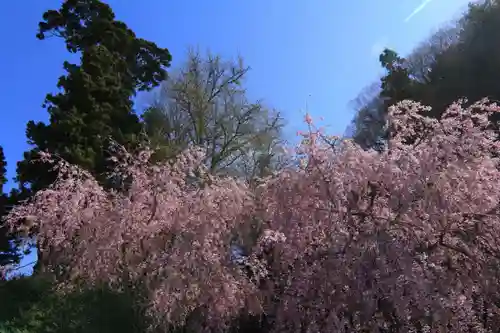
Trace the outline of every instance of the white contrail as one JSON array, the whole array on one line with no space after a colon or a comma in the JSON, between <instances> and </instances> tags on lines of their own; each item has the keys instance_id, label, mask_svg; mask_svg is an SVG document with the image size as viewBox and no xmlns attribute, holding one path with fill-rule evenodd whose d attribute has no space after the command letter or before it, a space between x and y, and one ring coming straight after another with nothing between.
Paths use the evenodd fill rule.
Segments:
<instances>
[{"instance_id":1,"label":"white contrail","mask_svg":"<svg viewBox=\"0 0 500 333\"><path fill-rule=\"evenodd\" d=\"M432 0L423 0L423 1L419 6L415 8L411 14L404 20L404 22L408 22L412 17L416 15L426 7Z\"/></svg>"}]
</instances>

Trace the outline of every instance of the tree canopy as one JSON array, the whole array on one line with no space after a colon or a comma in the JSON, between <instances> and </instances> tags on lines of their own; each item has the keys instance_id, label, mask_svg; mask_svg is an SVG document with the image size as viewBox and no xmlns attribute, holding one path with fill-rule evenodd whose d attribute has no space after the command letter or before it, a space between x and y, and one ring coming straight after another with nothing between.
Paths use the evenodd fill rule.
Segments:
<instances>
[{"instance_id":1,"label":"tree canopy","mask_svg":"<svg viewBox=\"0 0 500 333\"><path fill-rule=\"evenodd\" d=\"M224 173L250 180L256 177L262 177L287 163L283 149L284 142L282 131L285 122L279 113L266 107L261 101L251 101L247 95L245 85L249 68L244 65L243 59L228 61L209 53L205 56L192 50L187 53L187 59L183 66L177 69L168 81L164 82L159 92L153 98L151 105L143 114L145 128L153 146L158 147L157 158L161 159L171 157L190 146L197 145L206 148L207 165L212 173Z\"/></svg>"},{"instance_id":2,"label":"tree canopy","mask_svg":"<svg viewBox=\"0 0 500 333\"><path fill-rule=\"evenodd\" d=\"M148 149L132 156L123 149L115 156L120 166L117 171L132 175L130 190L108 193L90 173L63 160L58 161L59 178L50 189L40 191L35 200L16 206L6 219L14 228L38 228L47 271L54 279L61 297L102 285L107 286L114 292L134 295L141 313L147 313L153 329L163 333L182 327L194 332L230 329L234 319L243 314L265 314L270 332L301 332L305 329L314 331L355 332L385 330L392 332L413 331L493 332L500 324L497 304L500 293L499 275L500 223L500 162L491 152L500 153L489 123L490 114L500 112L499 105L482 100L468 107L460 103L451 104L439 121L425 116L430 108L406 100L389 109L390 130L388 149L380 153L367 151L347 140L333 146L311 133L297 153L307 156L307 163L298 168L286 168L265 179L255 190L243 181L223 175L211 175L204 162L206 150L194 147L185 149L173 163L151 161L152 151ZM252 274L244 274L229 257L234 230L243 230L248 216L258 216L266 224L246 260ZM203 176L203 185L189 180L195 172ZM49 153L42 158L53 159Z\"/></svg>"},{"instance_id":3,"label":"tree canopy","mask_svg":"<svg viewBox=\"0 0 500 333\"><path fill-rule=\"evenodd\" d=\"M58 81L59 92L45 96L48 123L29 121L26 133L31 148L17 166L19 187L5 194L6 160L0 146L0 332L132 332L177 333L456 332L494 333L500 326L500 158L498 84L500 45L500 1L486 1L470 6L466 14L453 25L441 30L407 56L386 48L378 59L386 73L358 96L353 140L330 136L306 113L299 146L289 147L283 137L284 118L264 102L250 98L245 85L249 69L241 59L228 60L214 54L190 51L182 65L166 73L172 59L169 51L135 35L124 22L118 21L109 5L97 0L66 0L59 9L45 12L36 37L42 40L51 37L64 39L67 51L79 55L79 63L63 63L65 73ZM38 265L35 276L4 279L5 268L18 262L26 243L38 249ZM151 103L143 110L134 110L133 98L139 90L147 92Z\"/></svg>"},{"instance_id":4,"label":"tree canopy","mask_svg":"<svg viewBox=\"0 0 500 333\"><path fill-rule=\"evenodd\" d=\"M166 78L166 69L170 64L171 56L168 50L158 47L155 43L139 38L122 22L117 20L110 6L98 0L70 0L64 2L59 10L49 10L43 14L43 21L39 23L39 30L37 37L41 40L50 37L62 38L65 42L68 52L80 54L80 64L63 63L66 75L60 77L58 86L62 91L56 94L48 94L44 104L50 116L48 124L30 121L27 125L26 133L30 144L34 146L31 150L25 153L25 160L18 163L18 182L34 191L44 188L54 181L54 175L48 167L35 162L39 151L47 151L58 155L91 171L102 179L107 169L107 150L110 138L120 143L131 147L139 138L142 128L139 118L134 112L132 98L137 91L150 90Z\"/></svg>"},{"instance_id":5,"label":"tree canopy","mask_svg":"<svg viewBox=\"0 0 500 333\"><path fill-rule=\"evenodd\" d=\"M483 2L471 4L466 14L453 25L439 31L432 36L405 59L392 50L385 50L380 59L382 66L386 69L386 73L381 79L378 92L372 92L373 97L356 105L358 113L353 121L354 129L353 138L366 147L377 147L384 136L384 128L388 107L406 99L411 99L432 107L429 117L440 117L444 109L454 101L461 98L466 98L471 102L487 97L493 100L500 100L500 93L495 82L500 72L500 63L496 60L500 52L497 41L500 33L500 4L496 1L483 1Z\"/></svg>"}]
</instances>

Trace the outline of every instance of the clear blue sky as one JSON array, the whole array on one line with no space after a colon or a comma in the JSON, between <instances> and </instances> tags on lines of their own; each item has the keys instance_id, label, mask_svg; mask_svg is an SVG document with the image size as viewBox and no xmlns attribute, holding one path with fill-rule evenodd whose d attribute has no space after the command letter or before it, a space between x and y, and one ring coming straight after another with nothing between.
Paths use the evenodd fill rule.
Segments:
<instances>
[{"instance_id":1,"label":"clear blue sky","mask_svg":"<svg viewBox=\"0 0 500 333\"><path fill-rule=\"evenodd\" d=\"M196 46L203 50L208 49L225 57L243 56L252 69L248 82L250 97L262 98L271 106L283 111L289 122L289 134L302 128L302 114L306 101L313 116L323 116L331 134L342 134L354 115L347 105L365 86L373 82L380 72L377 53L384 46L392 47L402 54L407 53L434 30L458 14L467 4L468 0L308 0L261 0L241 1L219 0L206 1L198 0L171 1L161 0L108 0L119 20L124 21L140 37L154 41L161 46L169 48L173 56L173 67L183 61L187 47ZM2 43L6 48L0 55L0 67L2 75L0 86L4 123L0 132L0 143L4 148L7 157L9 178L15 177L15 164L27 147L24 129L28 120L47 120L47 113L41 106L46 93L55 91L58 77L62 74L62 62L69 57L61 41L53 40L38 41L35 37L38 22L45 10L60 8L61 0L2 1L0 31L4 31ZM423 3L427 4L407 21L409 16Z\"/></svg>"}]
</instances>

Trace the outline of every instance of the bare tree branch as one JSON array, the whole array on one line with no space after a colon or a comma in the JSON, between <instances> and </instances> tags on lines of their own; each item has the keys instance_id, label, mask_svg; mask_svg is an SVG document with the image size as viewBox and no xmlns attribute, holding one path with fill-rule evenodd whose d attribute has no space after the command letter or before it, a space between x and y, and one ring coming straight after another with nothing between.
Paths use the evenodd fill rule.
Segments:
<instances>
[{"instance_id":1,"label":"bare tree branch","mask_svg":"<svg viewBox=\"0 0 500 333\"><path fill-rule=\"evenodd\" d=\"M264 169L277 167L280 153L278 148L283 144L281 133L284 124L280 114L266 108L260 101L255 102L248 100L243 83L249 70L240 57L237 62L223 61L220 57L209 54L205 57L194 51L190 51L186 62L169 81L165 82L150 109L146 110L143 117L146 129L154 144L164 148L168 155L163 158L171 158L181 150L191 145L204 146L207 150L207 166L215 173L224 173L250 179L256 176L263 176Z\"/></svg>"}]
</instances>

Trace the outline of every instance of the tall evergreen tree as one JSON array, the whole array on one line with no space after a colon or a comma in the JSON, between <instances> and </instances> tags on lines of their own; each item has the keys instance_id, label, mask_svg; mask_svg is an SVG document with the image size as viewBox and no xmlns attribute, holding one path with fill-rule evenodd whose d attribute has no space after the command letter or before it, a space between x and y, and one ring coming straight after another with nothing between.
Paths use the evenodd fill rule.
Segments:
<instances>
[{"instance_id":1,"label":"tall evergreen tree","mask_svg":"<svg viewBox=\"0 0 500 333\"><path fill-rule=\"evenodd\" d=\"M362 104L354 121L355 130L353 136L354 140L364 148L372 148L379 151L385 149L385 144L388 134L385 128L386 119L389 107L405 99L415 99L420 93L421 82L413 76L408 60L402 57L396 51L385 48L379 57L380 64L385 69L386 73L381 79L378 88L378 93L375 98L371 98Z\"/></svg>"},{"instance_id":2,"label":"tall evergreen tree","mask_svg":"<svg viewBox=\"0 0 500 333\"><path fill-rule=\"evenodd\" d=\"M101 180L107 168L107 140L111 138L121 144L129 146L136 142L142 128L139 119L133 110L133 97L137 91L148 90L156 86L166 78L166 69L170 64L171 56L168 50L158 47L155 43L139 38L122 22L117 20L110 6L98 0L66 0L59 10L50 10L44 13L37 37L41 40L54 35L65 40L67 51L80 54L81 64L63 63L66 74L60 77L58 86L62 90L56 94L48 94L44 104L50 116L48 124L31 121L27 124L27 140L35 147L24 154L24 160L18 163L18 180L22 186L28 186L33 192L43 188L55 180L49 166L34 162L39 151L48 151L89 170Z\"/></svg>"},{"instance_id":3,"label":"tall evergreen tree","mask_svg":"<svg viewBox=\"0 0 500 333\"><path fill-rule=\"evenodd\" d=\"M4 192L3 188L7 181L6 174L6 168L7 164L5 158L3 147L0 146L0 267L18 262L20 258L20 255L16 248L15 244L13 242L13 238L8 232L1 220L1 219L5 214L8 208L9 202L9 197Z\"/></svg>"},{"instance_id":4,"label":"tall evergreen tree","mask_svg":"<svg viewBox=\"0 0 500 333\"><path fill-rule=\"evenodd\" d=\"M56 37L64 39L68 52L80 54L80 64L63 63L66 74L59 78L58 87L61 91L55 94L48 94L44 104L49 114L49 123L29 121L27 125L26 135L33 148L24 154L24 159L17 164L17 178L24 198L28 188L31 194L46 187L56 179L51 165L38 162L38 152L47 151L88 170L105 185L111 185L106 182L105 174L109 169L108 152L109 138L131 149L138 140L143 127L133 108L133 98L137 91L151 90L167 77L166 68L170 66L171 56L167 49L158 47L155 43L139 38L122 22L117 20L110 6L98 0L66 0L59 10L49 10L43 14L43 20L39 24L38 39L42 40L48 37ZM43 259L39 252L38 261L39 265L43 265Z\"/></svg>"}]
</instances>

